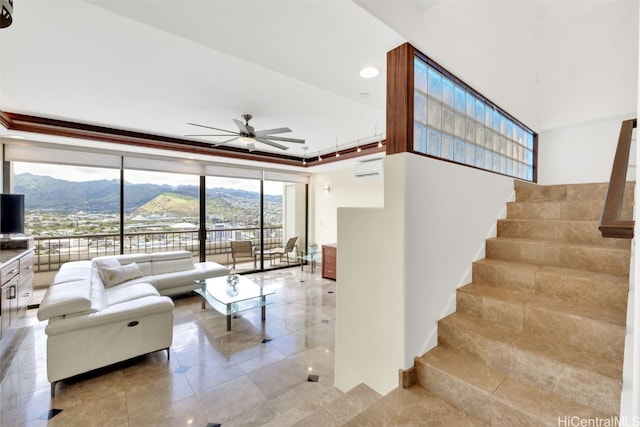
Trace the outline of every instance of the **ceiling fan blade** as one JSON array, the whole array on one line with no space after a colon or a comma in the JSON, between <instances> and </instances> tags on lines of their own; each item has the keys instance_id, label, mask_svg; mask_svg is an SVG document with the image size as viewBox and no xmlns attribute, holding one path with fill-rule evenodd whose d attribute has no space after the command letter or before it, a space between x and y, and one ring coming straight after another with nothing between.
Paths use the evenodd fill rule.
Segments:
<instances>
[{"instance_id":1,"label":"ceiling fan blade","mask_svg":"<svg viewBox=\"0 0 640 427\"><path fill-rule=\"evenodd\" d=\"M289 147L270 141L267 139L260 137L256 137L255 140L260 142L271 146L277 148L284 150L288 150L290 148Z\"/></svg>"},{"instance_id":2,"label":"ceiling fan blade","mask_svg":"<svg viewBox=\"0 0 640 427\"><path fill-rule=\"evenodd\" d=\"M239 129L241 133L247 134L251 134L250 133L245 124L240 121L236 119L233 119L234 123L235 122Z\"/></svg>"},{"instance_id":3,"label":"ceiling fan blade","mask_svg":"<svg viewBox=\"0 0 640 427\"><path fill-rule=\"evenodd\" d=\"M256 130L255 135L259 136L263 136L276 134L283 133L291 132L291 129L286 127L281 127L283 128L279 128L264 130L257 131Z\"/></svg>"},{"instance_id":4,"label":"ceiling fan blade","mask_svg":"<svg viewBox=\"0 0 640 427\"><path fill-rule=\"evenodd\" d=\"M188 134L183 136L194 137L202 137L219 136L224 136L224 137L229 136L231 135L225 134Z\"/></svg>"},{"instance_id":5,"label":"ceiling fan blade","mask_svg":"<svg viewBox=\"0 0 640 427\"><path fill-rule=\"evenodd\" d=\"M272 136L263 136L263 138L267 138L271 140L287 142L304 144L306 140L300 139L291 138Z\"/></svg>"},{"instance_id":6,"label":"ceiling fan blade","mask_svg":"<svg viewBox=\"0 0 640 427\"><path fill-rule=\"evenodd\" d=\"M236 136L232 138L224 141L218 142L214 142L213 141L212 146L216 146L225 144L233 141L239 138L240 138L240 136Z\"/></svg>"},{"instance_id":7,"label":"ceiling fan blade","mask_svg":"<svg viewBox=\"0 0 640 427\"><path fill-rule=\"evenodd\" d=\"M190 125L206 128L208 129L212 129L230 133L235 134L238 132L232 131L231 131L214 127L199 124L191 123L187 123Z\"/></svg>"}]
</instances>

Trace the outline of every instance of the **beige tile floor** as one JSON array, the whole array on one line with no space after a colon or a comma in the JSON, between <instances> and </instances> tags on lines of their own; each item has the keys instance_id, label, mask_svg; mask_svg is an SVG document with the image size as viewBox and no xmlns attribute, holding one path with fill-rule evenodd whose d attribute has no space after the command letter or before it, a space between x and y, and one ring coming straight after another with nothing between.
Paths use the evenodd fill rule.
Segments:
<instances>
[{"instance_id":1,"label":"beige tile floor","mask_svg":"<svg viewBox=\"0 0 640 427\"><path fill-rule=\"evenodd\" d=\"M210 308L202 309L199 297L191 296L174 299L174 339L169 362L164 351L153 353L59 383L55 399L50 398L50 386L46 377L46 322L38 322L34 308L28 311L0 342L0 427L27 426L196 426L200 427L261 426L281 427L288 426L321 427L340 426L356 427L399 426L479 426L477 422L419 387L396 389L384 397L362 384L344 394L334 387L334 351L336 282L321 278L319 268L312 275L307 266L303 272L296 267L246 275L254 281L276 291L275 303L267 307L266 323L262 323L259 309L242 312L232 323L232 331L226 331L226 318ZM308 382L310 375L318 376L318 382ZM51 418L51 412L62 410Z\"/></svg>"},{"instance_id":2,"label":"beige tile floor","mask_svg":"<svg viewBox=\"0 0 640 427\"><path fill-rule=\"evenodd\" d=\"M267 307L267 321L262 323L259 309L242 312L232 323L232 331L226 331L226 318L210 308L202 309L199 297L193 296L175 299L174 338L169 362L163 350L60 383L55 398L51 400L49 384L46 377L45 322L39 322L32 308L18 323L9 336L1 341L0 378L1 426L106 426L155 426L164 425L205 426L218 423L224 426L257 425L285 426L299 423L309 425L304 419L343 394L333 386L334 379L335 281L320 278L318 269L315 274L293 267L285 269L248 275L255 281L276 291L276 303ZM48 421L49 410L63 410ZM309 375L318 375L318 382L308 382ZM339 425L340 421L332 419L328 425Z\"/></svg>"}]
</instances>

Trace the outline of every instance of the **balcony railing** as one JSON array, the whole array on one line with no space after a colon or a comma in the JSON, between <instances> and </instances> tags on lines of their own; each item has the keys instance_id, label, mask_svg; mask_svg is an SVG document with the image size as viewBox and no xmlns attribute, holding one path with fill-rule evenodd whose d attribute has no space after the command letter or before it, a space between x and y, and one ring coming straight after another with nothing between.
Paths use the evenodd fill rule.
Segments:
<instances>
[{"instance_id":1,"label":"balcony railing","mask_svg":"<svg viewBox=\"0 0 640 427\"><path fill-rule=\"evenodd\" d=\"M55 236L35 236L35 272L57 271L61 264L70 261L89 260L97 256L110 255L116 255L121 253L120 234L93 234L89 235ZM198 230L193 231L166 231L125 233L122 248L124 254L185 250L191 251L195 258L199 253ZM231 251L230 242L236 240L250 240L254 246L259 247L261 238L259 227L249 228L239 228L207 229L206 250L207 259L211 259L226 264ZM283 230L281 226L264 228L264 249L268 250L283 245Z\"/></svg>"}]
</instances>

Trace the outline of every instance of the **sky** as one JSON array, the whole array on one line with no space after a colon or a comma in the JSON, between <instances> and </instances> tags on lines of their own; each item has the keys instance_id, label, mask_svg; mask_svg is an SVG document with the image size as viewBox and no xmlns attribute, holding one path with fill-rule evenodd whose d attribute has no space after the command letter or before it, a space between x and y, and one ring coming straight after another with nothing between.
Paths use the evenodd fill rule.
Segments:
<instances>
[{"instance_id":1,"label":"sky","mask_svg":"<svg viewBox=\"0 0 640 427\"><path fill-rule=\"evenodd\" d=\"M69 181L82 182L86 181L119 179L119 169L103 169L99 168L35 163L13 162L14 174L31 173L35 175L48 176ZM145 171L125 170L125 181L134 184L144 183L167 184L174 186L185 185L199 185L199 177L194 175L149 172ZM259 181L254 180L218 177L207 177L207 184L209 188L217 187L239 189L255 192L259 191ZM264 181L265 194L274 195L283 195L282 182Z\"/></svg>"}]
</instances>

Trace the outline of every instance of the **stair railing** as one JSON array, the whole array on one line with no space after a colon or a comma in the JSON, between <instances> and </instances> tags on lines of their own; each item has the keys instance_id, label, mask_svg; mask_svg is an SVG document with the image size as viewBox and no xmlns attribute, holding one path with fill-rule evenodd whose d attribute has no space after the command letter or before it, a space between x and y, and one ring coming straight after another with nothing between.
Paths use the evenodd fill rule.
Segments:
<instances>
[{"instance_id":1,"label":"stair railing","mask_svg":"<svg viewBox=\"0 0 640 427\"><path fill-rule=\"evenodd\" d=\"M627 173L633 129L637 127L637 119L630 119L622 122L618 143L615 155L610 179L600 220L599 228L603 237L623 238L632 239L634 236L634 220L621 220L625 185L627 177Z\"/></svg>"}]
</instances>

